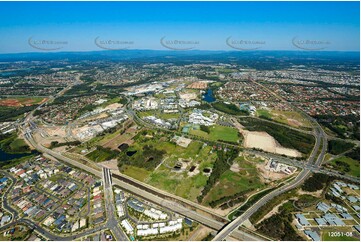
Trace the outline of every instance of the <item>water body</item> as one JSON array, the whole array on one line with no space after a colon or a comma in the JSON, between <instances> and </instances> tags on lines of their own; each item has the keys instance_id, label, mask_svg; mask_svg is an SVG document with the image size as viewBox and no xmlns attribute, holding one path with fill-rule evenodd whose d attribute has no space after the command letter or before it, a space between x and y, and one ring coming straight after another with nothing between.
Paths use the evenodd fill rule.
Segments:
<instances>
[{"instance_id":1,"label":"water body","mask_svg":"<svg viewBox=\"0 0 361 242\"><path fill-rule=\"evenodd\" d=\"M204 96L203 95L203 100L209 103L216 101L216 99L213 94L213 90L211 89L207 89L207 90Z\"/></svg>"},{"instance_id":2,"label":"water body","mask_svg":"<svg viewBox=\"0 0 361 242\"><path fill-rule=\"evenodd\" d=\"M31 153L27 153L11 154L6 152L0 149L0 162L7 161L14 159L21 158L25 156L27 156L31 154L35 154L38 152L36 151L32 151Z\"/></svg>"}]
</instances>

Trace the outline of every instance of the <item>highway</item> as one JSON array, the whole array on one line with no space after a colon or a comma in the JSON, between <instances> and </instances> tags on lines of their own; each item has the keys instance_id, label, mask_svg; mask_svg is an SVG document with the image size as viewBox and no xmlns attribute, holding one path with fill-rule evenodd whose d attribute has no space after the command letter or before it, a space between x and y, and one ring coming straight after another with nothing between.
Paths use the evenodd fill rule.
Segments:
<instances>
[{"instance_id":1,"label":"highway","mask_svg":"<svg viewBox=\"0 0 361 242\"><path fill-rule=\"evenodd\" d=\"M104 167L102 171L103 179L104 195L106 211L107 218L106 227L109 228L113 232L114 236L117 241L129 241L128 237L127 236L122 230L119 226L117 219L117 214L114 202L114 198L112 186L112 180L110 170Z\"/></svg>"},{"instance_id":2,"label":"highway","mask_svg":"<svg viewBox=\"0 0 361 242\"><path fill-rule=\"evenodd\" d=\"M310 169L303 169L298 175L295 179L281 187L269 193L263 197L254 204L241 215L234 220L219 231L213 240L216 241L221 241L223 240L234 231L243 223L251 217L254 213L271 200L276 197L283 193L292 189L302 184L306 178L310 175L311 171ZM273 92L266 87L252 80L250 80L273 95L286 104L290 105L292 108L297 110L302 113L304 117L308 119L313 125L313 133L315 137L316 141L314 147L308 160L306 164L313 164L317 166L321 166L325 154L327 150L327 137L322 128L317 121L304 112L298 108L290 104L284 99ZM318 153L321 145L322 142L322 147L321 151L318 156Z\"/></svg>"},{"instance_id":3,"label":"highway","mask_svg":"<svg viewBox=\"0 0 361 242\"><path fill-rule=\"evenodd\" d=\"M220 231L213 240L223 240L229 235L239 240L264 240L264 239L252 234L240 231L236 229L256 211L272 199L277 196L300 185L309 176L311 172L321 171L320 167L327 149L327 136L320 125L305 113L305 115L314 125L313 134L316 140L314 148L307 162L304 167L299 167L303 169L294 180L264 196L240 216L226 226L225 225L228 221L223 217L216 214L211 210L198 204L163 191L124 175L115 175L111 176L110 171L102 171L87 166L79 162L39 145L33 140L31 132L25 132L25 137L30 144L36 149L42 153L50 155L59 160L77 167L104 179L104 184L115 184L128 191L142 197L147 200L167 208L172 211L181 214L215 230ZM139 119L132 109L127 108L128 114L136 120L146 126L151 126ZM110 196L106 199L106 203L112 200ZM117 239L122 238L121 233L118 233ZM115 213L114 204L112 201L113 207L113 213ZM107 192L106 198L111 193ZM30 118L26 118L26 121L30 121ZM112 212L112 207L108 209Z\"/></svg>"},{"instance_id":4,"label":"highway","mask_svg":"<svg viewBox=\"0 0 361 242\"><path fill-rule=\"evenodd\" d=\"M119 179L113 174L112 183L124 189L156 204L163 206L172 211L178 213L202 224L218 231L225 225L225 221L221 222L213 218L203 215L204 211L197 212L190 209L177 203L177 202L154 195L153 193L123 181L124 180ZM98 177L103 178L103 172L87 166L77 161L71 159L60 154L56 152L39 145L34 141L30 132L26 132L24 136L31 145L40 152L47 154L51 156L72 166L75 166ZM253 241L262 240L258 236L240 231L237 230L232 232L232 237L233 237L239 240L244 240ZM157 194L158 191L154 192Z\"/></svg>"},{"instance_id":5,"label":"highway","mask_svg":"<svg viewBox=\"0 0 361 242\"><path fill-rule=\"evenodd\" d=\"M243 152L250 154L257 155L269 158L271 158L281 163L289 165L303 169L309 170L314 173L322 173L331 176L339 177L339 178L351 181L357 183L361 182L358 178L351 176L343 174L340 174L339 172L324 168L319 166L315 164L311 164L297 160L282 156L270 153L268 153L256 150L246 150Z\"/></svg>"}]
</instances>

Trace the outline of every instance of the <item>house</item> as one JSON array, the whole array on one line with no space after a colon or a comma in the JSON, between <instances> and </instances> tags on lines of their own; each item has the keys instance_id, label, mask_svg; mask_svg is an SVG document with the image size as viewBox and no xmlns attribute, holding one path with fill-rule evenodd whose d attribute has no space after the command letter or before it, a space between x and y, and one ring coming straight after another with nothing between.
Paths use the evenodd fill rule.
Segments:
<instances>
[{"instance_id":1,"label":"house","mask_svg":"<svg viewBox=\"0 0 361 242\"><path fill-rule=\"evenodd\" d=\"M321 211L325 213L330 209L330 208L331 207L326 204L322 202L320 202L318 203L316 208Z\"/></svg>"},{"instance_id":2,"label":"house","mask_svg":"<svg viewBox=\"0 0 361 242\"><path fill-rule=\"evenodd\" d=\"M125 229L128 234L133 233L134 229L133 228L127 219L124 219L121 223L121 224Z\"/></svg>"},{"instance_id":3,"label":"house","mask_svg":"<svg viewBox=\"0 0 361 242\"><path fill-rule=\"evenodd\" d=\"M304 216L305 215L299 214L297 214L295 215L299 223L303 226L309 226L310 224Z\"/></svg>"},{"instance_id":4,"label":"house","mask_svg":"<svg viewBox=\"0 0 361 242\"><path fill-rule=\"evenodd\" d=\"M344 226L345 224L341 219L334 214L328 213L323 216L323 217L327 222L329 225L334 226L332 225L337 226Z\"/></svg>"},{"instance_id":5,"label":"house","mask_svg":"<svg viewBox=\"0 0 361 242\"><path fill-rule=\"evenodd\" d=\"M314 219L319 226L323 226L327 225L327 221L325 219L321 218L316 218Z\"/></svg>"},{"instance_id":6,"label":"house","mask_svg":"<svg viewBox=\"0 0 361 242\"><path fill-rule=\"evenodd\" d=\"M311 241L319 241L321 240L320 237L317 232L310 230L305 230L304 233L309 237L313 240Z\"/></svg>"},{"instance_id":7,"label":"house","mask_svg":"<svg viewBox=\"0 0 361 242\"><path fill-rule=\"evenodd\" d=\"M340 216L345 219L350 220L354 219L353 218L350 214L346 213L341 213Z\"/></svg>"},{"instance_id":8,"label":"house","mask_svg":"<svg viewBox=\"0 0 361 242\"><path fill-rule=\"evenodd\" d=\"M353 209L357 211L360 211L360 207L356 205L351 207L353 208Z\"/></svg>"},{"instance_id":9,"label":"house","mask_svg":"<svg viewBox=\"0 0 361 242\"><path fill-rule=\"evenodd\" d=\"M348 196L347 199L349 202L354 203L358 202L358 198L354 196Z\"/></svg>"}]
</instances>

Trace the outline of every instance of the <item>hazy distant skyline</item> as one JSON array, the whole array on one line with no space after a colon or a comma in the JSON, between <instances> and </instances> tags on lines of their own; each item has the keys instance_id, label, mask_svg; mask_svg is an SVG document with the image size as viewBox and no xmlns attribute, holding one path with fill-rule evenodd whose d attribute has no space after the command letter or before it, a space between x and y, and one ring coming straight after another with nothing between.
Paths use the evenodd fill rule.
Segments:
<instances>
[{"instance_id":1,"label":"hazy distant skyline","mask_svg":"<svg viewBox=\"0 0 361 242\"><path fill-rule=\"evenodd\" d=\"M42 51L36 47L57 51L89 51L122 46L131 49L145 49L164 50L168 48L188 48L204 50L235 50L232 46L241 49L280 50L299 50L306 46L308 48L335 51L360 51L360 41L359 2L0 2L0 53L33 52ZM42 40L60 42L42 45ZM174 44L173 40L185 41L184 45ZM110 44L101 44L107 40L112 40Z\"/></svg>"}]
</instances>

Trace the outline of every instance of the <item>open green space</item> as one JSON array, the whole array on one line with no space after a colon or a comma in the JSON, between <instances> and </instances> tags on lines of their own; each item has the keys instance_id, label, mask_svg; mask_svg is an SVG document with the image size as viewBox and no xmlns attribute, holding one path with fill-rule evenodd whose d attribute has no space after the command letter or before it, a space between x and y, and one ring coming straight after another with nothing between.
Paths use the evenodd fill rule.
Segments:
<instances>
[{"instance_id":1,"label":"open green space","mask_svg":"<svg viewBox=\"0 0 361 242\"><path fill-rule=\"evenodd\" d=\"M198 136L208 140L215 141L223 141L236 143L239 141L240 137L237 129L230 127L223 126L219 125L214 125L209 127L209 133L206 132L201 130L192 129L190 130L190 134Z\"/></svg>"},{"instance_id":2,"label":"open green space","mask_svg":"<svg viewBox=\"0 0 361 242\"><path fill-rule=\"evenodd\" d=\"M198 141L193 141L185 148L178 145L171 141L174 135L150 130L144 130L134 137L134 143L124 151L122 153L119 159L119 167L121 172L134 178L146 182L151 185L161 189L196 202L196 199L207 182L208 178L203 172L203 168L212 168L214 162L217 157L216 153L212 151L212 147ZM144 153L145 149L150 146L153 151L161 152L161 156L156 158L154 152ZM181 161L185 166L181 171L174 171L174 166ZM188 176L189 169L194 165L198 172ZM126 153L130 152L138 151L129 157ZM154 158L149 161L150 156Z\"/></svg>"},{"instance_id":3,"label":"open green space","mask_svg":"<svg viewBox=\"0 0 361 242\"><path fill-rule=\"evenodd\" d=\"M212 206L221 204L227 201L231 198L239 197L257 189L264 187L264 185L261 181L257 170L254 164L245 160L242 156L233 161L238 163L240 170L239 172L236 172L229 170L226 171L220 176L219 181L210 191L206 197L204 203Z\"/></svg>"},{"instance_id":4,"label":"open green space","mask_svg":"<svg viewBox=\"0 0 361 242\"><path fill-rule=\"evenodd\" d=\"M261 118L267 119L271 120L272 119L272 115L271 114L268 110L260 109L258 110L257 111L257 115Z\"/></svg>"},{"instance_id":5,"label":"open green space","mask_svg":"<svg viewBox=\"0 0 361 242\"><path fill-rule=\"evenodd\" d=\"M138 111L137 114L140 118L142 118L150 116L154 116L161 119L177 119L181 116L180 115L179 113L165 113L158 111L151 110L147 111Z\"/></svg>"},{"instance_id":6,"label":"open green space","mask_svg":"<svg viewBox=\"0 0 361 242\"><path fill-rule=\"evenodd\" d=\"M156 112L154 111L140 111L136 113L138 114L137 115L141 118L143 118L149 116L155 116Z\"/></svg>"},{"instance_id":7,"label":"open green space","mask_svg":"<svg viewBox=\"0 0 361 242\"><path fill-rule=\"evenodd\" d=\"M272 117L272 120L281 123L286 124L292 126L306 129L311 130L311 124L309 120L304 117L301 113L294 111L289 111L272 110L270 113Z\"/></svg>"},{"instance_id":8,"label":"open green space","mask_svg":"<svg viewBox=\"0 0 361 242\"><path fill-rule=\"evenodd\" d=\"M355 177L360 177L360 161L355 160L351 158L344 156L341 157L331 161L330 163L333 167L335 169L339 171Z\"/></svg>"},{"instance_id":9,"label":"open green space","mask_svg":"<svg viewBox=\"0 0 361 242\"><path fill-rule=\"evenodd\" d=\"M30 147L26 144L24 140L18 138L16 133L14 132L10 134L8 134L0 135L0 149L1 149L8 153L30 153Z\"/></svg>"},{"instance_id":10,"label":"open green space","mask_svg":"<svg viewBox=\"0 0 361 242\"><path fill-rule=\"evenodd\" d=\"M140 167L132 166L128 165L124 165L123 170L122 168L122 173L124 173L124 174L134 178L140 181L144 181L151 173L151 172L147 170Z\"/></svg>"},{"instance_id":11,"label":"open green space","mask_svg":"<svg viewBox=\"0 0 361 242\"><path fill-rule=\"evenodd\" d=\"M239 107L234 104L230 103L229 104L221 102L215 102L211 105L217 110L223 112L227 114L236 115L248 115L249 113L245 111L241 110L240 109Z\"/></svg>"},{"instance_id":12,"label":"open green space","mask_svg":"<svg viewBox=\"0 0 361 242\"><path fill-rule=\"evenodd\" d=\"M1 112L0 118L0 122L10 121L14 121L18 119L19 118L23 117L24 113L29 112L36 108L38 106L36 105L31 105L33 106L15 107L10 107L0 106L0 114Z\"/></svg>"},{"instance_id":13,"label":"open green space","mask_svg":"<svg viewBox=\"0 0 361 242\"><path fill-rule=\"evenodd\" d=\"M117 157L118 153L118 152L109 148L105 148L101 146L97 146L95 150L86 155L86 157L96 162L100 162L113 159Z\"/></svg>"}]
</instances>

